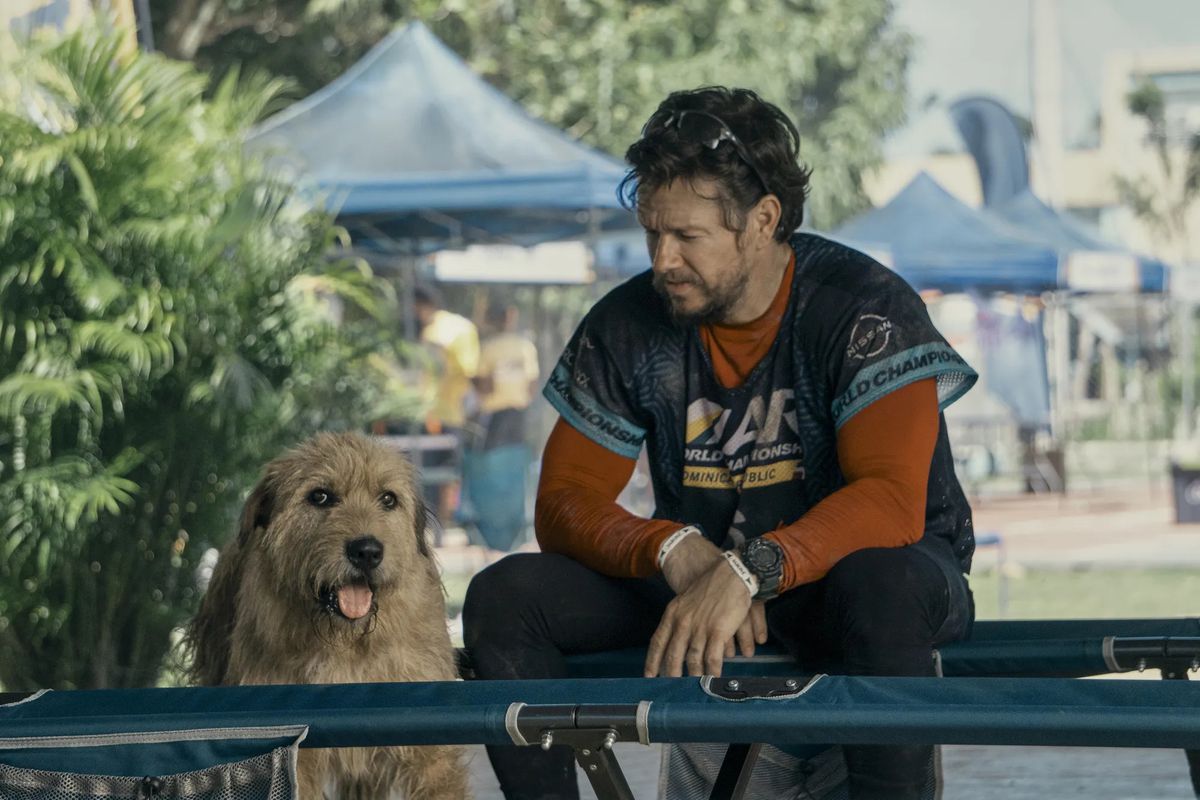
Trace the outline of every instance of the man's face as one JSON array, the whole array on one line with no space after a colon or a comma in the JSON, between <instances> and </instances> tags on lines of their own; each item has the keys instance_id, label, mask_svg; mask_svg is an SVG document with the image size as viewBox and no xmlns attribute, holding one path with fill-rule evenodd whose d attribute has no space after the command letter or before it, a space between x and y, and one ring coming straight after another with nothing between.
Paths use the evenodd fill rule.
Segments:
<instances>
[{"instance_id":1,"label":"man's face","mask_svg":"<svg viewBox=\"0 0 1200 800\"><path fill-rule=\"evenodd\" d=\"M750 275L750 266L736 233L726 228L715 182L703 178L692 181L678 180L639 197L638 218L645 231L653 272L654 287L668 302L673 316L679 323L696 324L724 321L743 295Z\"/></svg>"}]
</instances>

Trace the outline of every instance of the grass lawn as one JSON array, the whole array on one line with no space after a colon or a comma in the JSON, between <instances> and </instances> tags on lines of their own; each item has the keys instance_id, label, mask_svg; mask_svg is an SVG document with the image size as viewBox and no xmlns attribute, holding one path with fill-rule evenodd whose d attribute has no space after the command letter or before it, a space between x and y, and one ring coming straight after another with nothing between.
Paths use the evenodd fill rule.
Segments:
<instances>
[{"instance_id":1,"label":"grass lawn","mask_svg":"<svg viewBox=\"0 0 1200 800\"><path fill-rule=\"evenodd\" d=\"M1117 569L1065 570L1030 570L1009 575L1006 580L1007 602L1003 612L1000 606L1002 581L996 570L981 572L970 577L979 619L1122 618L1200 616L1200 569Z\"/></svg>"}]
</instances>

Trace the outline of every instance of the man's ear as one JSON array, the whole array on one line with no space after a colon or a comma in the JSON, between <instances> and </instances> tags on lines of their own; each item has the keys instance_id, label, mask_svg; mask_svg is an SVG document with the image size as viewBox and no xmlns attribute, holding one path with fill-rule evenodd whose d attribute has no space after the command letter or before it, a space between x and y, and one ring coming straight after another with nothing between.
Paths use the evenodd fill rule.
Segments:
<instances>
[{"instance_id":1,"label":"man's ear","mask_svg":"<svg viewBox=\"0 0 1200 800\"><path fill-rule=\"evenodd\" d=\"M755 240L760 247L773 243L775 233L779 225L782 214L782 208L778 197L773 194L767 194L759 200L750 212L748 223L755 233Z\"/></svg>"}]
</instances>

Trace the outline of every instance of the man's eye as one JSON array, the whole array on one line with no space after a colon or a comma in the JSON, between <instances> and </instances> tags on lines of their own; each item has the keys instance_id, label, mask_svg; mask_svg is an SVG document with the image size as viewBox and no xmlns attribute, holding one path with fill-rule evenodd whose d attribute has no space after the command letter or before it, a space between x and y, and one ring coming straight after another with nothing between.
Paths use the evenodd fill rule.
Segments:
<instances>
[{"instance_id":1,"label":"man's eye","mask_svg":"<svg viewBox=\"0 0 1200 800\"><path fill-rule=\"evenodd\" d=\"M319 507L328 507L336 504L336 496L327 489L318 488L311 491L308 496L308 502L313 505Z\"/></svg>"}]
</instances>

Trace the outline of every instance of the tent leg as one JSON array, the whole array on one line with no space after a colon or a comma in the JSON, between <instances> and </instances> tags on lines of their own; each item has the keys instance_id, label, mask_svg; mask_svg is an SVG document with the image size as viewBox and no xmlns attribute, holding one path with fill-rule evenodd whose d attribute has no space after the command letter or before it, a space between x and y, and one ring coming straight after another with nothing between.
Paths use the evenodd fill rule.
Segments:
<instances>
[{"instance_id":1,"label":"tent leg","mask_svg":"<svg viewBox=\"0 0 1200 800\"><path fill-rule=\"evenodd\" d=\"M762 747L759 743L750 744L740 743L731 743L728 749L708 800L743 800L748 789L752 772Z\"/></svg>"},{"instance_id":2,"label":"tent leg","mask_svg":"<svg viewBox=\"0 0 1200 800\"><path fill-rule=\"evenodd\" d=\"M576 760L588 778L596 795L599 800L634 800L634 796L612 750L603 746L586 748L573 745Z\"/></svg>"}]
</instances>

